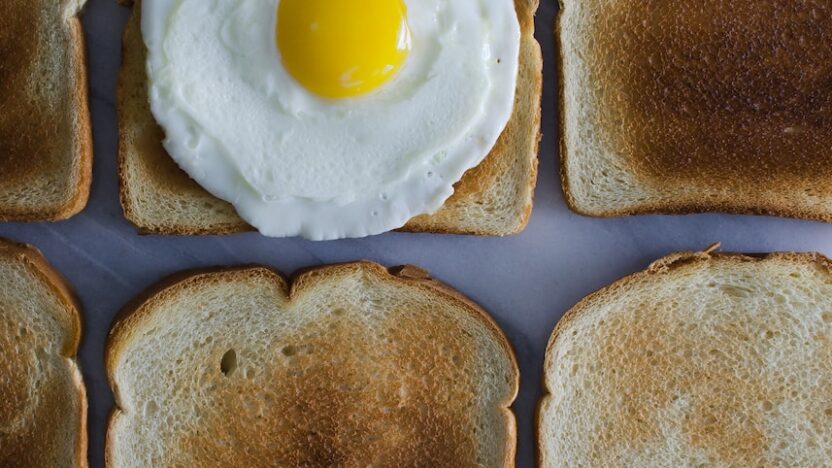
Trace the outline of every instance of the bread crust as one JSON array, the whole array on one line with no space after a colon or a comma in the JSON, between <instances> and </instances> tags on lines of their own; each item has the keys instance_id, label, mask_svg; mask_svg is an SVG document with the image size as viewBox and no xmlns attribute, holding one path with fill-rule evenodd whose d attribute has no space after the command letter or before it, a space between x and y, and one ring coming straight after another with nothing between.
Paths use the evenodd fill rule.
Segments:
<instances>
[{"instance_id":1,"label":"bread crust","mask_svg":"<svg viewBox=\"0 0 832 468\"><path fill-rule=\"evenodd\" d=\"M540 47L534 37L534 17L539 0L514 0L521 28L521 71L513 116L491 153L480 165L468 171L455 186L455 193L437 213L414 217L400 231L503 236L521 232L527 224L532 210L534 189L537 179L537 156L540 137L540 123L542 84L542 61ZM120 72L118 86L120 199L126 218L144 234L193 235L215 234L224 235L254 230L240 219L229 205L214 198L186 175L169 157L161 146L162 130L153 122L154 129L145 132L156 132L160 143L152 147L138 148L133 134L140 123L132 120L153 120L148 109L142 117L124 117L136 111L136 96L132 96L135 77L127 76L127 64L141 42L136 40L140 2L121 1L125 4L133 4L133 17L124 34L123 57L127 57ZM177 197L179 192L187 193L184 203L211 203L211 221L197 221L169 211L164 220L151 220L137 205L136 198L142 184L149 186L141 191L163 191L166 197ZM154 160L154 164L147 164L144 160ZM147 168L135 169L145 163Z\"/></svg>"},{"instance_id":2,"label":"bread crust","mask_svg":"<svg viewBox=\"0 0 832 468\"><path fill-rule=\"evenodd\" d=\"M553 351L563 331L572 325L575 320L588 311L597 303L603 303L605 298L617 296L618 292L627 289L634 283L651 276L671 274L675 269L694 263L709 262L716 260L735 262L763 262L773 260L781 260L799 264L814 265L832 274L832 260L819 253L806 253L784 252L758 254L722 252L714 252L720 245L717 243L703 251L697 252L679 252L670 254L653 262L644 270L626 276L586 296L564 314L553 331L546 347L544 365L544 376L541 380L542 386L542 393L535 410L535 437L537 448L536 452L537 466L555 466L552 460L547 460L543 448L545 444L542 431L544 405L549 401L552 394L546 383L545 370L553 367Z\"/></svg>"},{"instance_id":3,"label":"bread crust","mask_svg":"<svg viewBox=\"0 0 832 468\"><path fill-rule=\"evenodd\" d=\"M662 5L668 18L679 18L678 22L668 26L656 25L655 12L645 3L636 11L624 2L608 2L593 16L583 9L595 8L593 0L562 0L555 34L559 52L561 181L568 206L578 214L601 217L652 214L722 213L777 216L832 222L832 187L823 176L831 170L822 142L831 133L822 103L829 99L829 89L812 83L830 71L810 63L814 55L796 51L791 38L801 36L775 21L780 17L809 36L832 34L830 27L791 11L793 5L774 2L746 2L716 7L686 0L675 0ZM599 41L619 33L632 41L614 41L604 47L624 50L616 56L622 63L605 61L595 43L576 49L577 36L600 36ZM635 16L655 30L653 35L635 31L620 18L635 22ZM568 9L581 9L581 19L572 18L568 25L564 24ZM614 97L604 98L604 90L624 96L613 105ZM656 52L656 58L647 62L643 50ZM621 32L611 31L609 24L621 25ZM682 60L692 53L703 60ZM658 50L655 40L665 44L665 50ZM708 10L707 21L696 15ZM605 30L601 25L595 18L605 18ZM603 80L602 84L586 86L594 80ZM808 56L806 64L794 57ZM720 61L711 57L721 50ZM763 14L774 8L779 14ZM808 4L794 8L810 9ZM745 21L734 21L739 14Z\"/></svg>"},{"instance_id":4,"label":"bread crust","mask_svg":"<svg viewBox=\"0 0 832 468\"><path fill-rule=\"evenodd\" d=\"M87 416L88 406L86 390L76 357L81 340L83 327L80 302L72 288L64 277L51 266L43 255L36 247L0 237L0 254L10 255L21 263L27 265L29 270L39 276L42 282L41 286L49 288L64 305L64 310L68 315L72 328L68 332L68 336L61 354L71 362L74 388L78 402L78 411L77 418L79 423L76 432L76 439L73 465L84 468L88 466L87 455L88 440L87 425ZM42 450L34 446L31 450ZM50 415L55 418L61 415Z\"/></svg>"},{"instance_id":5,"label":"bread crust","mask_svg":"<svg viewBox=\"0 0 832 468\"><path fill-rule=\"evenodd\" d=\"M66 209L57 215L55 219L66 219L81 212L88 202L92 183L93 153L92 126L89 105L87 67L87 63L85 51L86 43L82 25L80 19L76 16L69 20L75 37L73 50L75 67L75 107L77 114L75 122L77 145L79 173L75 196L67 205Z\"/></svg>"},{"instance_id":6,"label":"bread crust","mask_svg":"<svg viewBox=\"0 0 832 468\"><path fill-rule=\"evenodd\" d=\"M245 265L230 267L216 267L182 271L166 277L140 294L126 305L118 314L111 327L105 348L105 367L109 384L113 392L115 402L108 419L105 455L106 466L113 466L112 441L112 430L116 421L120 416L121 397L115 377L118 356L122 348L127 345L140 324L149 318L154 305L180 290L210 279L217 280L223 276L245 274L250 275L265 274L274 279L290 302L320 281L355 271L371 274L385 282L391 283L401 287L418 288L426 293L460 305L473 317L485 325L497 339L499 345L511 363L513 379L510 383L512 391L501 405L506 431L506 451L503 466L513 466L516 452L516 420L511 406L519 390L519 369L513 347L499 326L489 314L477 304L446 284L432 278L422 269L409 265L387 268L371 261L357 261L319 266L299 270L289 279L273 268L260 265Z\"/></svg>"},{"instance_id":7,"label":"bread crust","mask_svg":"<svg viewBox=\"0 0 832 468\"><path fill-rule=\"evenodd\" d=\"M67 177L72 190L59 203L52 200L40 200L39 207L35 202L17 203L13 206L0 204L0 221L57 221L67 219L80 212L88 203L92 176L92 153L93 149L88 94L85 42L82 25L77 15L85 4L85 0L70 2L66 0L47 8L60 9L60 13L71 16L65 18L65 26L70 37L69 54L70 70L51 70L52 73L69 75L72 88L64 91L70 94L71 105L66 117L71 120L71 141L58 143L56 147L45 149L32 146L30 155L16 155L13 164L20 170L20 165L31 166L23 176L25 182L42 176L47 172L57 172L53 177ZM64 172L64 168L45 166L33 161L43 157L38 151L65 151L68 146L68 157L72 158L70 171ZM31 9L32 5L25 2L11 2L15 8ZM65 118L62 116L37 116L41 118ZM33 141L30 145L40 145L40 141ZM32 32L37 30L30 25L26 25ZM25 151L21 147L12 152ZM47 43L47 47L56 45ZM41 40L34 37L33 41Z\"/></svg>"}]
</instances>

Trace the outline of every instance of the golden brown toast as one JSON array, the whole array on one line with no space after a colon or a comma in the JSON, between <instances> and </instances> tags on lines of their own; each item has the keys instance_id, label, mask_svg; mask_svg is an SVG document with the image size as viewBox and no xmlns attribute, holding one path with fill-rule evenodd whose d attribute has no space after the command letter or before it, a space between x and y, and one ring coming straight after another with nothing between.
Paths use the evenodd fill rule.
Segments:
<instances>
[{"instance_id":1,"label":"golden brown toast","mask_svg":"<svg viewBox=\"0 0 832 468\"><path fill-rule=\"evenodd\" d=\"M0 221L61 220L76 214L86 205L91 184L92 150L91 127L88 105L83 33L80 22L76 16L84 1L41 1L7 0L0 5L0 117Z\"/></svg>"},{"instance_id":2,"label":"golden brown toast","mask_svg":"<svg viewBox=\"0 0 832 468\"><path fill-rule=\"evenodd\" d=\"M245 267L181 273L160 283L128 305L115 323L107 344L106 367L117 405L111 416L107 436L106 458L108 467L147 466L454 466L514 466L516 426L510 406L517 394L519 373L511 346L497 325L481 308L413 266L388 270L374 263L361 262L321 267L300 273L291 282L267 267Z\"/></svg>"},{"instance_id":3,"label":"golden brown toast","mask_svg":"<svg viewBox=\"0 0 832 468\"><path fill-rule=\"evenodd\" d=\"M562 126L563 182L569 205L580 213L602 216L656 212L686 212L715 211L767 214L832 221L832 50L821 45L832 39L832 4L825 0L786 2L771 0L672 0L660 2L562 0L559 29L562 69Z\"/></svg>"},{"instance_id":4,"label":"golden brown toast","mask_svg":"<svg viewBox=\"0 0 832 468\"><path fill-rule=\"evenodd\" d=\"M561 319L548 344L544 367L544 395L538 409L539 466L546 468L565 466L821 466L829 463L832 445L832 261L817 253L780 253L753 256L712 253L713 248L705 252L675 253L655 262L646 270L627 277L583 299Z\"/></svg>"},{"instance_id":5,"label":"golden brown toast","mask_svg":"<svg viewBox=\"0 0 832 468\"><path fill-rule=\"evenodd\" d=\"M229 234L253 229L239 218L231 205L210 195L175 164L162 146L163 131L156 123L149 108L145 66L146 50L141 36L140 23L141 1L133 1L133 14L124 33L123 62L119 78L118 101L120 135L119 164L121 203L127 218L144 233L169 234ZM538 4L538 0L515 0L522 31L520 58L520 72L513 116L491 154L477 167L469 171L455 187L455 193L437 213L415 217L403 230L486 235L508 235L524 230L531 212L533 193L537 178L537 149L540 136L540 99L542 83L542 63L539 45L534 38L534 17Z\"/></svg>"},{"instance_id":6,"label":"golden brown toast","mask_svg":"<svg viewBox=\"0 0 832 468\"><path fill-rule=\"evenodd\" d=\"M41 467L87 467L86 393L83 380L75 359L81 336L81 321L79 305L68 285L35 248L0 239L0 280L3 286L0 290L0 466Z\"/></svg>"}]
</instances>

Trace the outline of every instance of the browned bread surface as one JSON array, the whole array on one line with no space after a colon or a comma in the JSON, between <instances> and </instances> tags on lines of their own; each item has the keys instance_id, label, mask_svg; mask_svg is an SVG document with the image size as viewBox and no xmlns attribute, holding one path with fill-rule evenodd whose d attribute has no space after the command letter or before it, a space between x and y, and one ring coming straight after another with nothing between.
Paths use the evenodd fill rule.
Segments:
<instances>
[{"instance_id":1,"label":"browned bread surface","mask_svg":"<svg viewBox=\"0 0 832 468\"><path fill-rule=\"evenodd\" d=\"M7 0L0 5L0 117L0 221L58 220L68 218L81 210L87 202L91 180L92 153L91 128L88 106L83 34L80 22L75 16L85 2L73 1L44 1Z\"/></svg>"},{"instance_id":2,"label":"browned bread surface","mask_svg":"<svg viewBox=\"0 0 832 468\"><path fill-rule=\"evenodd\" d=\"M673 0L658 2L640 1L563 0L559 29L562 60L562 141L564 186L570 205L579 212L599 216L653 212L721 211L771 214L832 221L832 49L820 45L832 41L832 2L821 0L786 2L774 0Z\"/></svg>"},{"instance_id":3,"label":"browned bread surface","mask_svg":"<svg viewBox=\"0 0 832 468\"><path fill-rule=\"evenodd\" d=\"M127 218L143 232L162 234L225 234L252 230L238 216L231 205L210 195L175 164L162 146L163 131L156 123L149 108L145 67L146 52L140 30L140 1L135 1L132 17L124 33L123 62L119 78L119 96L118 101L120 136L119 155L119 169L121 184L121 202ZM540 136L540 99L542 83L542 62L539 45L534 38L534 17L538 4L538 0L515 0L522 31L519 78L513 116L491 154L477 167L469 171L455 187L455 193L437 213L415 217L403 230L488 235L509 235L523 230L531 213L533 193L537 178L537 149Z\"/></svg>"},{"instance_id":4,"label":"browned bread surface","mask_svg":"<svg viewBox=\"0 0 832 468\"><path fill-rule=\"evenodd\" d=\"M832 263L820 254L774 254L755 257L704 252L674 254L654 262L646 271L629 276L585 298L563 317L549 341L544 368L544 394L538 412L538 446L541 466L826 466L832 455Z\"/></svg>"},{"instance_id":5,"label":"browned bread surface","mask_svg":"<svg viewBox=\"0 0 832 468\"><path fill-rule=\"evenodd\" d=\"M117 405L112 414L107 435L107 465L113 467L146 466L514 466L516 428L511 406L518 389L518 368L510 345L494 321L475 304L413 267L387 270L376 264L364 262L322 267L300 273L291 283L272 270L261 267L245 267L179 274L159 284L128 305L111 330L105 362Z\"/></svg>"},{"instance_id":6,"label":"browned bread surface","mask_svg":"<svg viewBox=\"0 0 832 468\"><path fill-rule=\"evenodd\" d=\"M67 285L35 248L0 239L0 276L3 286L0 296L0 466L41 467L87 467L86 392L75 358L81 335L81 321L78 303Z\"/></svg>"}]
</instances>

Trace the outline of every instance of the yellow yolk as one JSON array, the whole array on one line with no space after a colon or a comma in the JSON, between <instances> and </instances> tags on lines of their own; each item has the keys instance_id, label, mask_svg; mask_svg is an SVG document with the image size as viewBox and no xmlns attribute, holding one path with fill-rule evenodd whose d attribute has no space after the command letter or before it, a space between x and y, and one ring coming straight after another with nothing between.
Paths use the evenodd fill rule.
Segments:
<instances>
[{"instance_id":1,"label":"yellow yolk","mask_svg":"<svg viewBox=\"0 0 832 468\"><path fill-rule=\"evenodd\" d=\"M402 0L280 0L277 15L277 44L285 67L294 78L309 91L328 98L344 98L365 94L377 89L393 77L401 67L410 49L410 38L406 17L406 7Z\"/></svg>"}]
</instances>

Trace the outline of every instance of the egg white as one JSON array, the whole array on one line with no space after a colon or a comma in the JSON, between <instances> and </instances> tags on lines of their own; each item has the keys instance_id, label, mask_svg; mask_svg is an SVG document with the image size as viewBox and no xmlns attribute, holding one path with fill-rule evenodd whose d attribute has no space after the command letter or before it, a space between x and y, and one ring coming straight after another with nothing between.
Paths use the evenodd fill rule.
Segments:
<instances>
[{"instance_id":1,"label":"egg white","mask_svg":"<svg viewBox=\"0 0 832 468\"><path fill-rule=\"evenodd\" d=\"M512 0L406 0L413 50L398 75L373 94L337 101L316 97L295 81L283 67L275 39L277 0L143 0L142 27L147 48L151 109L166 133L165 147L176 162L209 192L233 204L242 218L266 235L326 239L372 235L403 226L412 216L437 210L453 192L453 186L468 168L478 165L494 145L511 114L518 66L519 28Z\"/></svg>"}]
</instances>

